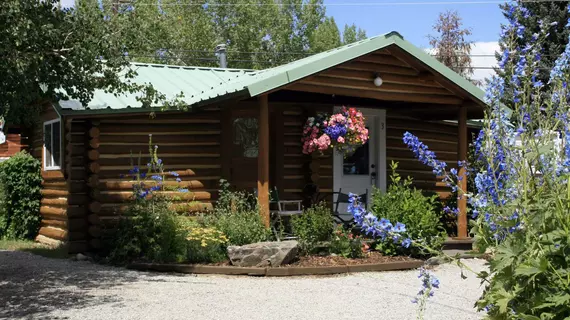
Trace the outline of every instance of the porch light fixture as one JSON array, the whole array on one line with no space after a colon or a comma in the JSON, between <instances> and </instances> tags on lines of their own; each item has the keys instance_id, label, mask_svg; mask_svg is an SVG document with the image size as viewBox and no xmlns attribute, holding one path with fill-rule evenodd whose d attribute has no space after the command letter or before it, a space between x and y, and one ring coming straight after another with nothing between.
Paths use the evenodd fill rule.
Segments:
<instances>
[{"instance_id":1,"label":"porch light fixture","mask_svg":"<svg viewBox=\"0 0 570 320\"><path fill-rule=\"evenodd\" d=\"M374 80L374 84L377 88L378 87L382 86L383 82L383 80L377 73Z\"/></svg>"}]
</instances>

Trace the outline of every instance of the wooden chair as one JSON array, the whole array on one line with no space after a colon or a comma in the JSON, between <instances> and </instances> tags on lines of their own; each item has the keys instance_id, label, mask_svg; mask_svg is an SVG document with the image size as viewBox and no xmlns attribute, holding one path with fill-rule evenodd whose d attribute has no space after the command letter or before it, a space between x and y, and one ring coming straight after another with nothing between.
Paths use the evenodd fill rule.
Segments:
<instances>
[{"instance_id":1,"label":"wooden chair","mask_svg":"<svg viewBox=\"0 0 570 320\"><path fill-rule=\"evenodd\" d=\"M302 214L303 213L302 204L302 200L280 200L279 193L277 187L273 187L270 191L269 199L270 213L272 220L271 224L274 233L278 241L281 241L280 236L277 230L278 225L282 223L282 217L289 217ZM286 236L284 239L288 240L290 239L294 239L297 237L290 236ZM257 196L257 187L254 190L255 195Z\"/></svg>"},{"instance_id":2,"label":"wooden chair","mask_svg":"<svg viewBox=\"0 0 570 320\"><path fill-rule=\"evenodd\" d=\"M349 204L349 194L343 193L340 187L338 192L333 192L333 200L336 195L336 199L333 204L334 210L333 216L337 223L342 224L345 228L350 229L354 226L354 219L351 217L347 219L342 217L343 213L345 216L348 212L342 212L344 213L339 212L339 208L341 204ZM367 209L368 199L368 190L367 188L364 194L359 195L360 199L360 202L364 204L365 209Z\"/></svg>"}]
</instances>

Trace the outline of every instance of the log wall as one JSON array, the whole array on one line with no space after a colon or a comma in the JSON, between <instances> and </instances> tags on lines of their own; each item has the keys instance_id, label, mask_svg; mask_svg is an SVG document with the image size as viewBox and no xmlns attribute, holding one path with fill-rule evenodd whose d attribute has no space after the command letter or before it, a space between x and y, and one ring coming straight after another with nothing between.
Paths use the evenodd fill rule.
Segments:
<instances>
[{"instance_id":1,"label":"log wall","mask_svg":"<svg viewBox=\"0 0 570 320\"><path fill-rule=\"evenodd\" d=\"M43 139L44 135L43 128L43 122L51 120L58 119L58 115L51 106L45 106L40 118L40 123L33 128L30 149L30 154L42 162L42 196L40 210L42 218L41 226L36 240L47 243L53 243L66 242L68 239L68 231L73 222L68 220L68 190L67 183L64 171L65 165L62 164L62 170L44 170L43 147ZM61 151L64 152L64 143L62 138L62 144Z\"/></svg>"},{"instance_id":2,"label":"log wall","mask_svg":"<svg viewBox=\"0 0 570 320\"><path fill-rule=\"evenodd\" d=\"M85 170L90 188L89 223L89 233L92 240L97 239L103 229L114 226L120 214L124 213L127 202L132 200L133 177L128 172L132 168L131 161L136 165L140 162L141 172L146 172L146 165L149 161L149 138L152 137L152 147L158 146L158 156L163 162L165 171L178 173L181 180L179 184L172 175L166 174L164 185L173 187L189 189L187 193L170 191L164 192L172 197L174 208L181 213L190 213L212 209L212 203L217 196L218 183L222 173L221 156L221 125L219 109L195 113L159 113L154 117L143 115L125 117L101 118L97 122L91 121L90 133L85 148L88 154L89 162Z\"/></svg>"},{"instance_id":3,"label":"log wall","mask_svg":"<svg viewBox=\"0 0 570 320\"><path fill-rule=\"evenodd\" d=\"M457 168L458 154L458 129L456 124L439 122L429 122L409 117L395 115L388 112L386 122L387 132L386 137L387 173L387 184L391 183L389 177L391 173L390 164L393 161L398 162L398 167L397 172L403 177L409 176L413 178L414 186L424 191L436 193L442 198L448 198L451 194L450 189L441 180L434 176L430 167L419 162L403 141L403 134L408 131L418 137L422 142L428 146L430 150L435 152L438 159L446 162L449 168ZM472 139L470 134L467 139Z\"/></svg>"}]
</instances>

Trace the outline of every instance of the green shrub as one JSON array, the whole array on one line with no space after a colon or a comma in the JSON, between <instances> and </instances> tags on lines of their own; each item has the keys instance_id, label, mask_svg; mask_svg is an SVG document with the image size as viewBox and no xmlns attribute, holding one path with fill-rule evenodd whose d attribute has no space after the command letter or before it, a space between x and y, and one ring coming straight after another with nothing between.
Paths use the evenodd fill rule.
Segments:
<instances>
[{"instance_id":1,"label":"green shrub","mask_svg":"<svg viewBox=\"0 0 570 320\"><path fill-rule=\"evenodd\" d=\"M213 228L195 227L188 230L187 240L188 242L187 261L191 263L215 263L224 261L228 259L226 252L226 244L228 240L226 236L220 231Z\"/></svg>"},{"instance_id":2,"label":"green shrub","mask_svg":"<svg viewBox=\"0 0 570 320\"><path fill-rule=\"evenodd\" d=\"M108 258L111 262L119 264L137 260L163 262L180 262L184 260L186 253L186 246L185 233L175 212L169 209L169 203L164 200L157 200L152 202L148 201L138 201L130 205L127 210L125 215L121 220L118 226L114 231L107 246L110 252Z\"/></svg>"},{"instance_id":3,"label":"green shrub","mask_svg":"<svg viewBox=\"0 0 570 320\"><path fill-rule=\"evenodd\" d=\"M301 252L306 254L311 252L315 247L318 242L330 240L334 227L334 221L329 207L323 202L322 202L307 209L300 215L292 216L291 223L293 233L298 236Z\"/></svg>"},{"instance_id":4,"label":"green shrub","mask_svg":"<svg viewBox=\"0 0 570 320\"><path fill-rule=\"evenodd\" d=\"M260 214L260 208L256 198L251 194L241 191L229 191L229 184L224 180L220 180L220 186L219 197L213 212L204 216L203 221L204 225L213 227L220 231L228 237L228 245L244 245L268 240L271 235L270 229L266 227Z\"/></svg>"},{"instance_id":5,"label":"green shrub","mask_svg":"<svg viewBox=\"0 0 570 320\"><path fill-rule=\"evenodd\" d=\"M149 136L149 160L146 166L146 172L142 172L140 155L137 164L131 159L132 168L129 173L133 180L133 202L129 203L125 216L121 217L119 225L108 238L108 243L105 247L109 250L108 258L111 262L120 264L136 260L163 262L182 262L186 256L186 230L188 221L181 218L170 207L170 202L168 198L161 196L158 192L167 190L163 183L167 176L173 176L179 181L177 172L164 173L164 165L157 152L158 147L152 144L152 136ZM188 192L186 189L168 188L181 192Z\"/></svg>"},{"instance_id":6,"label":"green shrub","mask_svg":"<svg viewBox=\"0 0 570 320\"><path fill-rule=\"evenodd\" d=\"M392 162L391 167L392 171L391 178L391 184L385 194L379 190L374 190L372 197L371 212L379 218L384 218L393 222L397 221L405 224L407 230L404 235L408 238L421 240L431 248L440 249L446 236L446 234L440 222L440 216L436 211L436 207L437 196L425 196L421 191L411 187L412 181L410 177L404 180L396 173L397 163ZM427 255L427 253L416 247L405 248L392 242L390 238L385 241L377 243L377 249L386 255L392 255L403 254L417 256Z\"/></svg>"},{"instance_id":7,"label":"green shrub","mask_svg":"<svg viewBox=\"0 0 570 320\"><path fill-rule=\"evenodd\" d=\"M329 249L331 253L347 258L360 258L364 257L363 244L362 240L360 236L355 236L349 231L348 231L341 226L337 226L332 236Z\"/></svg>"},{"instance_id":8,"label":"green shrub","mask_svg":"<svg viewBox=\"0 0 570 320\"><path fill-rule=\"evenodd\" d=\"M23 150L0 164L0 237L16 239L33 239L37 235L41 221L40 210L41 190L41 163Z\"/></svg>"}]
</instances>

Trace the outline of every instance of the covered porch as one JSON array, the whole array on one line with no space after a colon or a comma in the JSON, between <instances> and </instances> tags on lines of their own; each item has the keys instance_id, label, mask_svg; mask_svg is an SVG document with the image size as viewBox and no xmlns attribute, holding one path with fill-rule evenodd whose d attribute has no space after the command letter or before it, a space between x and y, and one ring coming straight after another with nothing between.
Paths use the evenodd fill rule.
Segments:
<instances>
[{"instance_id":1,"label":"covered porch","mask_svg":"<svg viewBox=\"0 0 570 320\"><path fill-rule=\"evenodd\" d=\"M224 174L233 184L256 188L265 220L269 224L269 191L274 186L285 199L301 199L309 186L313 186L321 199L332 201L332 193L343 187L343 192L359 193L363 190L370 191L374 187L385 190L391 161L399 162L398 172L403 176L413 176L416 187L427 192L437 192L442 199L451 196L451 190L433 176L430 168L417 161L402 141L402 134L407 131L417 136L437 154L438 158L448 163L448 168L457 167L457 161L467 161L467 150L470 139L468 119L482 119L485 106L482 100L483 93L478 88L393 32L385 36L373 38L297 61L281 67L260 72L258 81L243 85L249 92L249 98L242 100L239 108L227 108L224 119L226 128L231 126L223 138L229 148L223 150ZM366 152L365 169L353 173L346 165L347 160L332 153L302 155L301 133L307 117L323 112L331 113L338 106L357 107L367 116L371 137ZM246 115L257 119L258 150L255 157L236 157L235 120ZM458 197L457 239L468 239L466 198ZM460 188L467 191L467 179L461 179ZM374 80L379 77L382 81L380 86ZM460 177L465 175L464 169L460 168Z\"/></svg>"}]
</instances>

